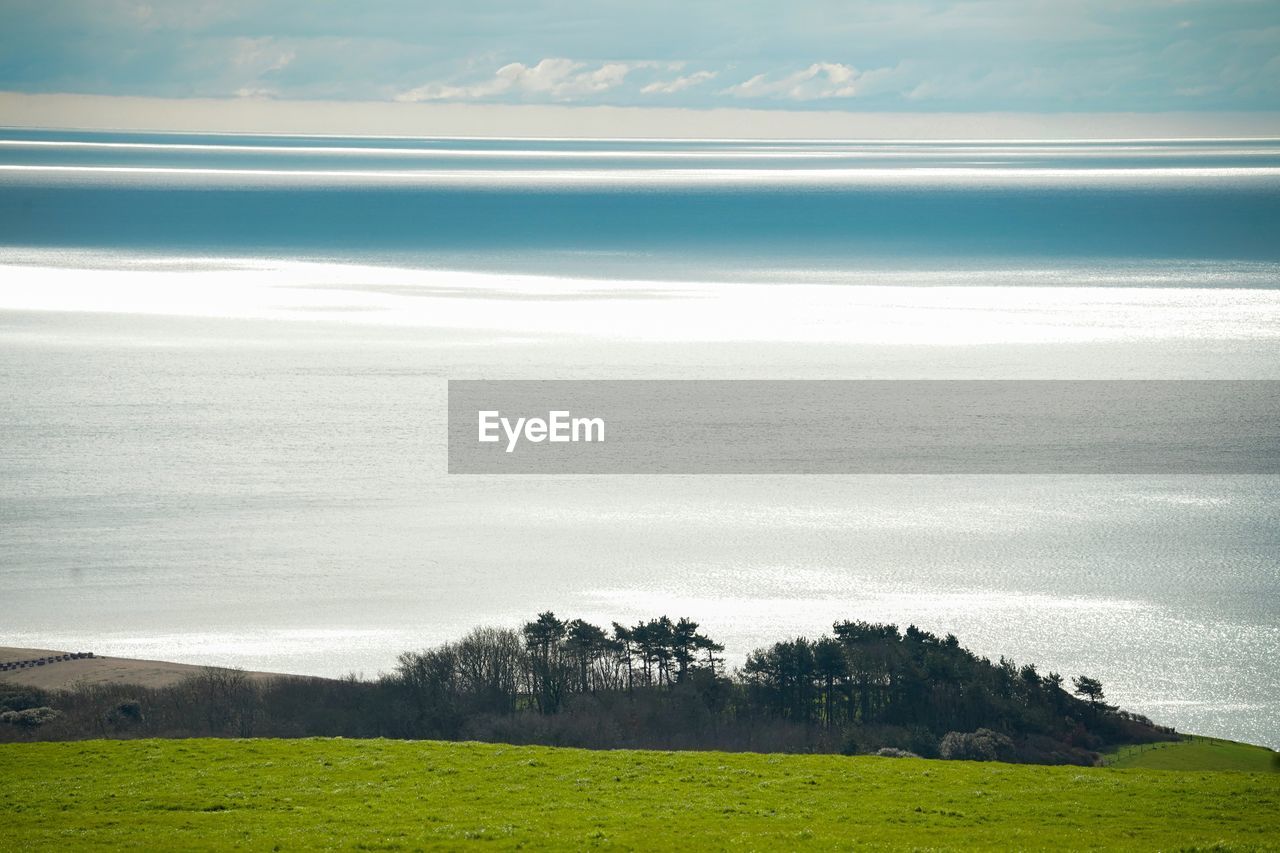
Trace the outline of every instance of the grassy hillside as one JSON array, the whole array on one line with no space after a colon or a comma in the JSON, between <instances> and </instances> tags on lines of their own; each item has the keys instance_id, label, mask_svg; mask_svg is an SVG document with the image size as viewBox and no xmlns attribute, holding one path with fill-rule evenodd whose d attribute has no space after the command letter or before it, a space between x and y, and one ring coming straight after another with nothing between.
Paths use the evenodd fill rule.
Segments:
<instances>
[{"instance_id":1,"label":"grassy hillside","mask_svg":"<svg viewBox=\"0 0 1280 853\"><path fill-rule=\"evenodd\" d=\"M14 850L138 846L155 849L203 847L409 849L483 842L490 848L788 849L875 846L1074 848L1097 847L1260 849L1280 840L1280 775L1092 769L860 757L577 750L431 742L324 740L149 740L0 744L0 802L4 803L0 848Z\"/></svg>"},{"instance_id":2,"label":"grassy hillside","mask_svg":"<svg viewBox=\"0 0 1280 853\"><path fill-rule=\"evenodd\" d=\"M1235 770L1249 772L1280 772L1280 763L1275 752L1262 747L1225 740L1194 736L1179 742L1167 742L1123 747L1106 757L1107 766L1125 768L1143 768L1173 770Z\"/></svg>"}]
</instances>

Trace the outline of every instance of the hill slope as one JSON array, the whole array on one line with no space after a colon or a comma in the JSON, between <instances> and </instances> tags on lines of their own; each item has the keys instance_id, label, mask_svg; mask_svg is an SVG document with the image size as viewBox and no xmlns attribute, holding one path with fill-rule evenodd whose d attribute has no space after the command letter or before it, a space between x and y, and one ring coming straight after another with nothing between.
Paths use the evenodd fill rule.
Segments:
<instances>
[{"instance_id":1,"label":"hill slope","mask_svg":"<svg viewBox=\"0 0 1280 853\"><path fill-rule=\"evenodd\" d=\"M1264 747L1225 740L1198 736L1188 736L1185 740L1122 747L1103 758L1108 766L1120 768L1140 768L1174 770L1233 770L1249 772L1280 772L1280 763L1275 752Z\"/></svg>"},{"instance_id":2,"label":"hill slope","mask_svg":"<svg viewBox=\"0 0 1280 853\"><path fill-rule=\"evenodd\" d=\"M0 744L0 798L7 806L0 849L34 849L142 846L158 849L245 845L255 848L357 847L391 849L484 842L490 849L611 847L617 849L830 848L834 846L1080 848L1086 847L1258 849L1274 846L1280 835L1280 777L1273 774L1199 773L1008 765L861 757L578 750L460 743L329 740L150 740Z\"/></svg>"},{"instance_id":3,"label":"hill slope","mask_svg":"<svg viewBox=\"0 0 1280 853\"><path fill-rule=\"evenodd\" d=\"M46 690L68 689L78 684L128 684L154 688L170 686L209 668L204 666L163 661L96 656L92 658L56 662L41 666L0 672L0 682ZM66 654L61 651L0 646L0 663L29 660ZM260 680L280 677L279 673L247 672L250 678Z\"/></svg>"}]
</instances>

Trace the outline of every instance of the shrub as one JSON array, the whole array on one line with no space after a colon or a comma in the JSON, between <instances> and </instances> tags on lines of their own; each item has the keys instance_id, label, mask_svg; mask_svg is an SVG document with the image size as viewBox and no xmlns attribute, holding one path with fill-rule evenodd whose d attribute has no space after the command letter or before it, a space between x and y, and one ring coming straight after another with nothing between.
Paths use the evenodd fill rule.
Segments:
<instances>
[{"instance_id":1,"label":"shrub","mask_svg":"<svg viewBox=\"0 0 1280 853\"><path fill-rule=\"evenodd\" d=\"M883 757L900 758L919 758L920 756L915 753L910 751L892 747L885 747L876 751L875 755Z\"/></svg>"},{"instance_id":2,"label":"shrub","mask_svg":"<svg viewBox=\"0 0 1280 853\"><path fill-rule=\"evenodd\" d=\"M939 749L940 755L943 759L956 760L990 761L1011 761L1017 756L1013 741L1007 736L989 729L981 728L972 733L950 732L943 737Z\"/></svg>"},{"instance_id":3,"label":"shrub","mask_svg":"<svg viewBox=\"0 0 1280 853\"><path fill-rule=\"evenodd\" d=\"M127 726L143 721L142 705L139 701L130 699L118 703L107 712L106 718L109 723L115 726Z\"/></svg>"},{"instance_id":4,"label":"shrub","mask_svg":"<svg viewBox=\"0 0 1280 853\"><path fill-rule=\"evenodd\" d=\"M0 722L30 728L38 727L61 716L61 712L49 707L37 707L16 711L7 711L0 714Z\"/></svg>"},{"instance_id":5,"label":"shrub","mask_svg":"<svg viewBox=\"0 0 1280 853\"><path fill-rule=\"evenodd\" d=\"M865 754L880 754L876 751L885 748L892 748L921 757L938 757L938 741L935 735L925 727L919 726L909 728L901 726L869 725L854 725L845 730L841 752L846 755Z\"/></svg>"},{"instance_id":6,"label":"shrub","mask_svg":"<svg viewBox=\"0 0 1280 853\"><path fill-rule=\"evenodd\" d=\"M44 697L34 692L0 693L0 712L7 711L21 711L42 706L45 701Z\"/></svg>"}]
</instances>

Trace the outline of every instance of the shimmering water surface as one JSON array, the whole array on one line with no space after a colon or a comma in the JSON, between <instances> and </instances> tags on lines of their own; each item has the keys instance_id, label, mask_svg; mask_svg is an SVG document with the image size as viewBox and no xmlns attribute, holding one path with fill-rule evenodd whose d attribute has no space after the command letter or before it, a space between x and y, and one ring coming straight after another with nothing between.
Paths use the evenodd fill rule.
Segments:
<instances>
[{"instance_id":1,"label":"shimmering water surface","mask_svg":"<svg viewBox=\"0 0 1280 853\"><path fill-rule=\"evenodd\" d=\"M819 143L361 139L54 133L0 130L0 642L331 675L388 669L397 651L447 639L478 623L512 624L544 608L608 623L661 613L692 616L737 653L788 634L816 635L843 617L900 622L957 635L978 652L1101 677L1111 700L1188 730L1280 745L1280 514L1274 477L451 477L445 474L444 393L447 378L1280 378L1280 145L1255 141L1071 143Z\"/></svg>"}]
</instances>

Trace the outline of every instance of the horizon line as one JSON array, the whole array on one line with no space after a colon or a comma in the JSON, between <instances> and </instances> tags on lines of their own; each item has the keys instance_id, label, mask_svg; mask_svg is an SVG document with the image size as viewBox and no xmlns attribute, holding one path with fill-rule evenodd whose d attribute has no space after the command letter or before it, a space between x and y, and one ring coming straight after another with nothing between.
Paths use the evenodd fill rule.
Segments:
<instances>
[{"instance_id":1,"label":"horizon line","mask_svg":"<svg viewBox=\"0 0 1280 853\"><path fill-rule=\"evenodd\" d=\"M847 143L964 145L971 144L1046 145L1059 144L1121 144L1125 143L1204 142L1280 143L1280 134L1239 136L1042 137L900 137L779 137L591 136L401 134L383 134L340 132L203 130L141 128L105 128L64 125L0 125L0 132L103 133L132 133L153 136L192 136L235 137L256 136L287 139L344 139L452 141L624 142L647 143L675 142L742 143L780 143L795 144L818 143L843 144ZM173 145L138 143L108 143L86 142L85 147L157 147L224 148L220 145ZM45 145L43 140L0 139L0 146ZM392 154L416 149L368 149ZM450 152L428 150L421 153L437 154ZM46 143L52 145L70 144L58 141ZM261 146L229 146L249 149ZM297 149L303 152L326 149ZM915 113L908 115L921 116L929 114ZM1111 115L1090 113L1081 115ZM510 152L523 155L528 152Z\"/></svg>"}]
</instances>

